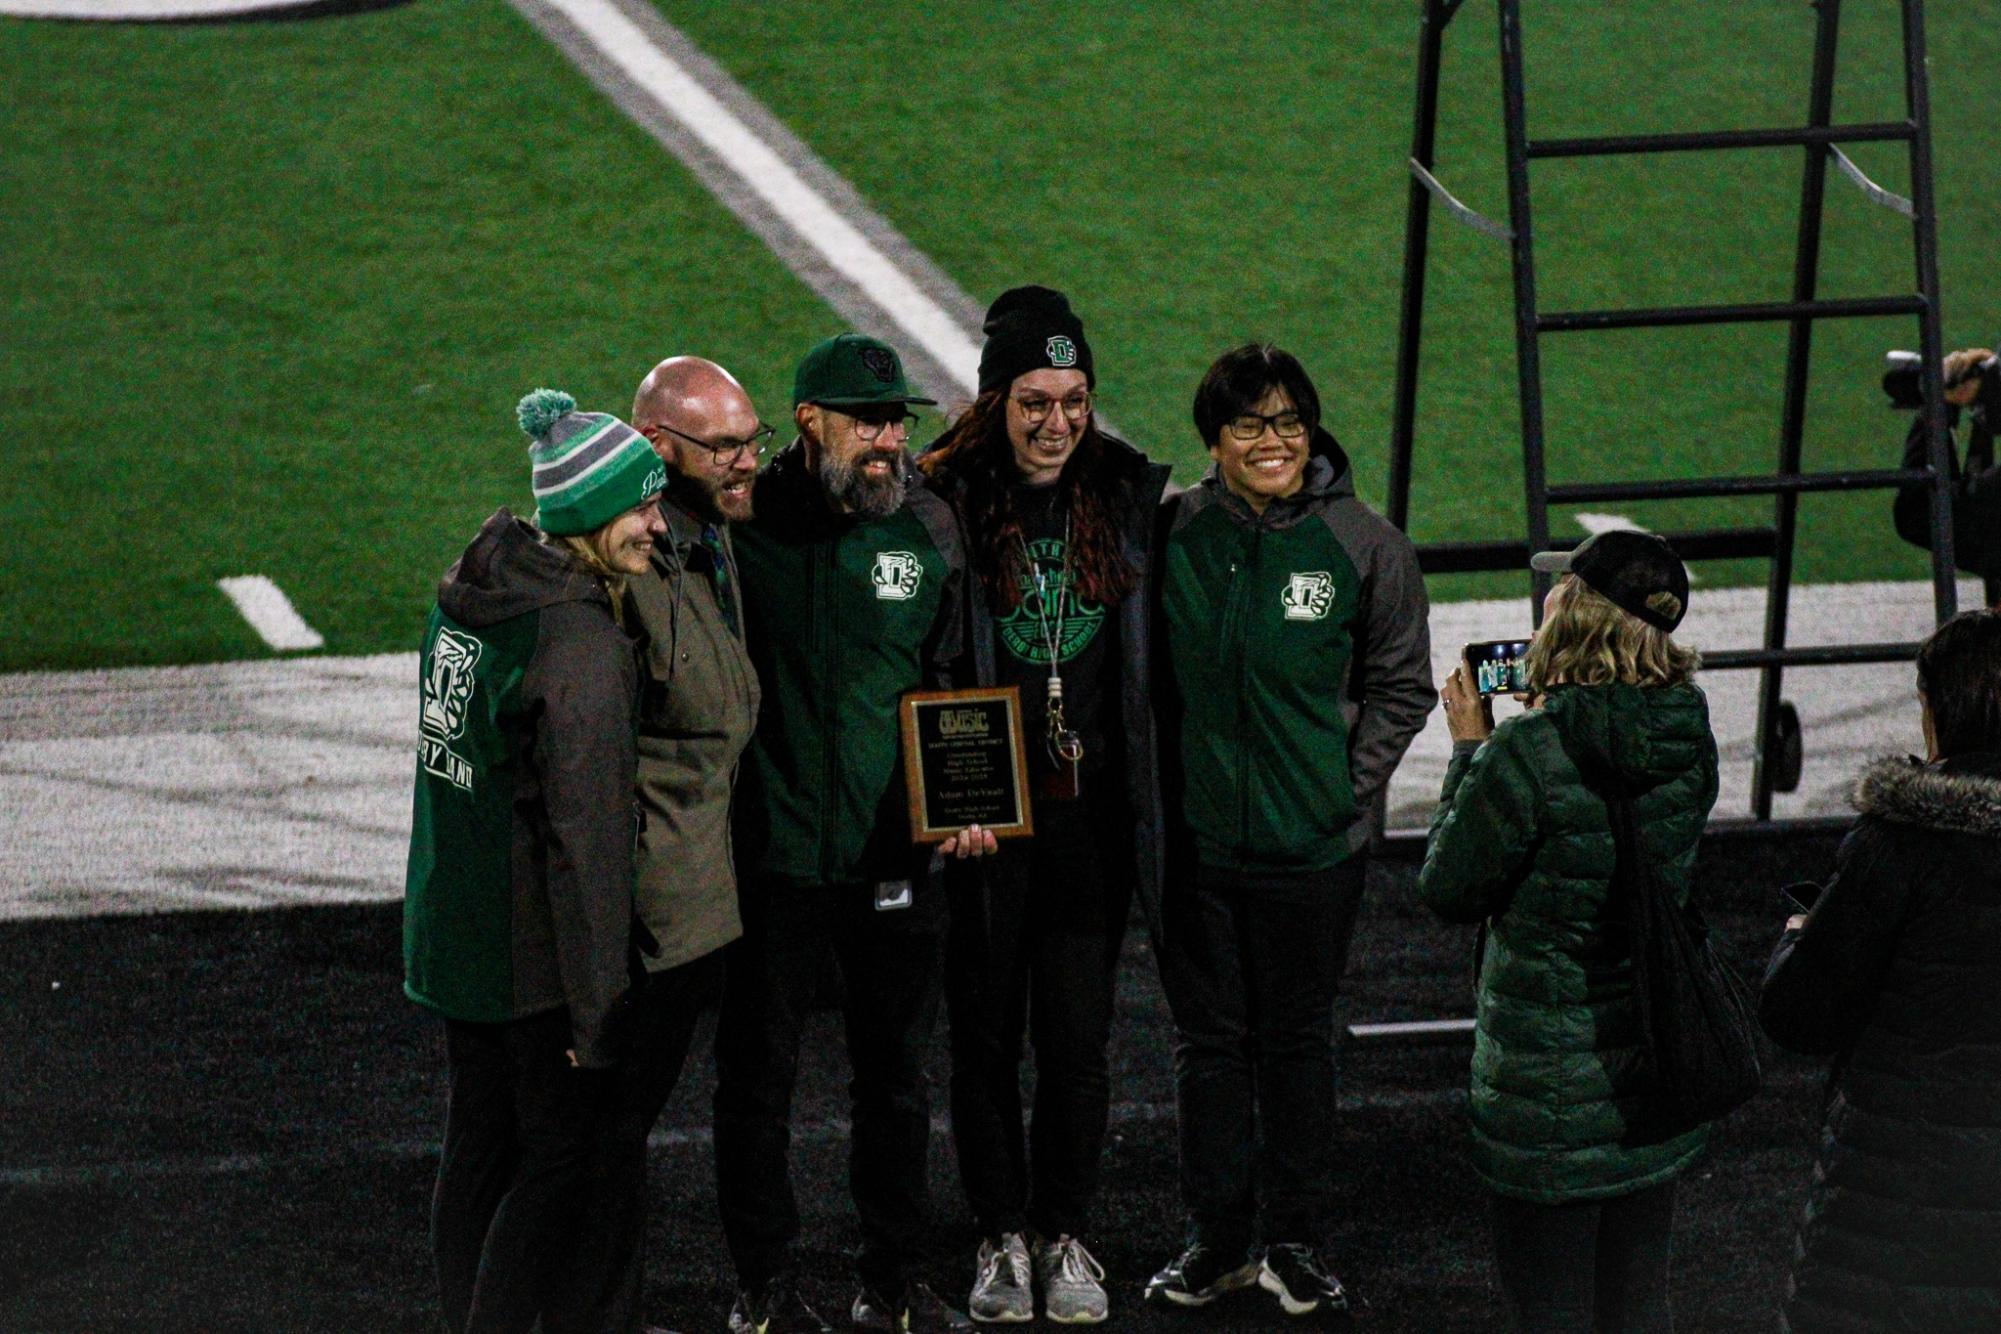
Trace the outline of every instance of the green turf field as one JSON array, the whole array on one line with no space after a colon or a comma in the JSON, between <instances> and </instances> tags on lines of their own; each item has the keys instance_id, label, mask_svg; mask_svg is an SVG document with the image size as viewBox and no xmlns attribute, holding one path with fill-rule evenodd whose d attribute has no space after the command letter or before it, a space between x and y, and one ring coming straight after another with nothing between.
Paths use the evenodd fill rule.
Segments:
<instances>
[{"instance_id":1,"label":"green turf field","mask_svg":"<svg viewBox=\"0 0 2001 1334\"><path fill-rule=\"evenodd\" d=\"M241 572L270 575L338 653L412 648L434 578L492 504L527 499L513 398L543 382L617 411L656 356L697 349L737 369L768 418L784 419L792 360L837 319L666 154L614 110L502 0L421 0L342 20L162 28L0 22L1 426L17 458L0 499L16 538L0 592L0 670L266 656L213 581ZM1315 373L1369 498L1383 495L1414 60L1415 0L1308 4L699 4L662 0L662 8L976 297L1024 280L1065 286L1090 325L1107 412L1189 481L1199 470L1186 402L1207 359L1243 336L1291 345ZM1799 151L1538 164L1540 288L1546 309L1784 297L1789 287ZM1661 5L1538 0L1526 21L1532 135L1788 124L1804 113L1812 12L1796 0ZM1544 344L1553 479L1766 470L1776 434L1782 327L1570 335ZM1506 536L1521 525L1509 277L1504 246L1436 220L1414 527L1419 538ZM1946 339L1955 346L1994 337L2001 301L1985 257L2001 253L1990 128L2001 31L1977 6L1935 3L1930 18ZM1878 405L1879 352L1916 341L1910 320L1823 324L1818 337L1808 463L1893 463L1903 424ZM1470 0L1449 36L1438 170L1462 199L1505 215L1493 7ZM1887 532L1886 497L1811 498L1804 507L1802 579L1921 577L1926 563ZM1835 179L1830 183L1822 294L1901 293L1911 285L1909 226ZM1902 105L1892 0L1849 0L1838 119L1890 119ZM1755 520L1765 505L1624 510L1666 528ZM1908 188L1899 149L1864 145L1852 155L1887 187ZM1444 597L1519 589L1498 578L1439 582ZM1760 568L1708 567L1709 585L1759 577Z\"/></svg>"}]
</instances>

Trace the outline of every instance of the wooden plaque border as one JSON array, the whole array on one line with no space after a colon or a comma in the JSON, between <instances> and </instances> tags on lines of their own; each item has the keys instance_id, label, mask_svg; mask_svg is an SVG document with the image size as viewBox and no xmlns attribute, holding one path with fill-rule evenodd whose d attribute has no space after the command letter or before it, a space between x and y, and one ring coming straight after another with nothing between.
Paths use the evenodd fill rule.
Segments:
<instances>
[{"instance_id":1,"label":"wooden plaque border","mask_svg":"<svg viewBox=\"0 0 2001 1334\"><path fill-rule=\"evenodd\" d=\"M1019 687L1009 686L963 689L917 691L904 694L899 703L899 725L911 836L913 844L937 844L959 832L962 826L939 827L926 824L928 810L917 738L917 716L920 708L957 702L1005 704L1019 820L1002 824L981 824L998 839L1033 837L1034 830Z\"/></svg>"}]
</instances>

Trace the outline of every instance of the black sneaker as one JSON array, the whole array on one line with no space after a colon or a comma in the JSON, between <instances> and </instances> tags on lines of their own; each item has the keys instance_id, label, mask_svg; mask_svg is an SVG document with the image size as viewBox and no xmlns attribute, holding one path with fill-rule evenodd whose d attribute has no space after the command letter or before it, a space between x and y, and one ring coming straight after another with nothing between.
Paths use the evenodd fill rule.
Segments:
<instances>
[{"instance_id":1,"label":"black sneaker","mask_svg":"<svg viewBox=\"0 0 2001 1334\"><path fill-rule=\"evenodd\" d=\"M1148 1302L1190 1307L1205 1306L1227 1292L1245 1288L1259 1280L1260 1266L1240 1251L1223 1252L1198 1242L1191 1245L1149 1280L1144 1296Z\"/></svg>"},{"instance_id":2,"label":"black sneaker","mask_svg":"<svg viewBox=\"0 0 2001 1334\"><path fill-rule=\"evenodd\" d=\"M926 1284L913 1281L906 1284L894 1306L882 1296L880 1290L865 1284L858 1291L851 1306L850 1316L853 1328L877 1334L969 1334L977 1328L967 1315L951 1307Z\"/></svg>"},{"instance_id":3,"label":"black sneaker","mask_svg":"<svg viewBox=\"0 0 2001 1334\"><path fill-rule=\"evenodd\" d=\"M1270 1246L1256 1276L1257 1285L1278 1297L1280 1308L1289 1316L1303 1316L1317 1313L1343 1313L1349 1309L1349 1301L1341 1283L1324 1264L1311 1246L1297 1243L1281 1243Z\"/></svg>"},{"instance_id":4,"label":"black sneaker","mask_svg":"<svg viewBox=\"0 0 2001 1334\"><path fill-rule=\"evenodd\" d=\"M729 1334L832 1334L831 1326L800 1296L789 1278L778 1278L760 1287L739 1289L728 1322Z\"/></svg>"}]
</instances>

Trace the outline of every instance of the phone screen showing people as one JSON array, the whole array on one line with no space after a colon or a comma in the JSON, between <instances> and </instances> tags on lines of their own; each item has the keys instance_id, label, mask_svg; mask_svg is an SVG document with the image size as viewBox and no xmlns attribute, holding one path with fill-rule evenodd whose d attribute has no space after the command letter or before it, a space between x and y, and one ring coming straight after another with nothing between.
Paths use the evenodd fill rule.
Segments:
<instances>
[{"instance_id":1,"label":"phone screen showing people","mask_svg":"<svg viewBox=\"0 0 2001 1334\"><path fill-rule=\"evenodd\" d=\"M1524 639L1484 641L1468 644L1465 648L1465 658L1473 676L1478 693L1484 697L1522 692L1527 689L1522 660L1528 650L1530 641Z\"/></svg>"}]
</instances>

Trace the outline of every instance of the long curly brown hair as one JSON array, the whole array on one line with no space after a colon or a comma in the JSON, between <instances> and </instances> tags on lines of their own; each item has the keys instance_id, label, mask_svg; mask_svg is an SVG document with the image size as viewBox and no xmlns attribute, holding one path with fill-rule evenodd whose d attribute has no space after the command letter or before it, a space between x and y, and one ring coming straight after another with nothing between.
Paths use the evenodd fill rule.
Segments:
<instances>
[{"instance_id":1,"label":"long curly brown hair","mask_svg":"<svg viewBox=\"0 0 2001 1334\"><path fill-rule=\"evenodd\" d=\"M1012 611L1021 601L1020 583L1027 574L1020 521L1012 497L1019 478L1006 428L1007 391L998 388L980 395L917 461L927 477L957 486L962 492L975 564L995 611ZM1087 419L1081 437L1055 484L1063 489L1072 527L1070 562L1078 597L1109 607L1132 592L1137 575L1123 554L1118 514L1123 491L1113 450L1093 418Z\"/></svg>"}]
</instances>

